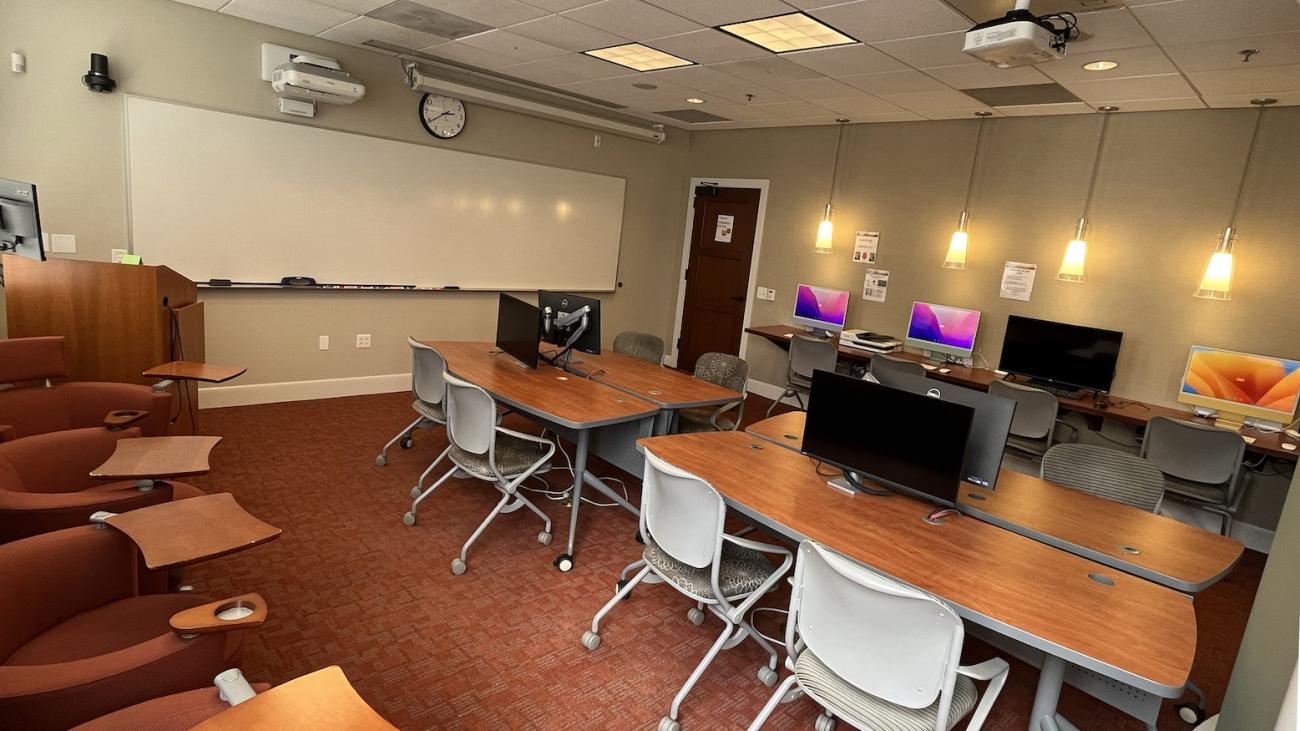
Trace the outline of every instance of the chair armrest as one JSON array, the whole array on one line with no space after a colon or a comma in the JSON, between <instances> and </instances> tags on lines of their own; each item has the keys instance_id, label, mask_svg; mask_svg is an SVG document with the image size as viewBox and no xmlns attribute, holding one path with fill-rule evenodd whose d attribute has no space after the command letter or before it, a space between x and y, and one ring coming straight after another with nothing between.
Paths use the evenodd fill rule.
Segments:
<instances>
[{"instance_id":1,"label":"chair armrest","mask_svg":"<svg viewBox=\"0 0 1300 731\"><path fill-rule=\"evenodd\" d=\"M105 413L112 410L134 410L146 411L150 414L136 423L145 436L165 436L170 415L172 394L168 392L156 392L151 387L137 384L98 382L71 382L57 386L66 399L70 425L74 427L94 426L101 424Z\"/></svg>"},{"instance_id":2,"label":"chair armrest","mask_svg":"<svg viewBox=\"0 0 1300 731\"><path fill-rule=\"evenodd\" d=\"M742 411L738 413L734 423L730 430L738 430L743 410L744 398L723 405L714 412L710 417L710 424L716 429L720 431L728 431L720 426L717 422L718 418L728 411L734 408L741 407Z\"/></svg>"},{"instance_id":3,"label":"chair armrest","mask_svg":"<svg viewBox=\"0 0 1300 731\"><path fill-rule=\"evenodd\" d=\"M101 426L36 434L0 445L0 458L8 463L19 477L24 489L30 493L53 493L77 491L105 483L89 476L91 471L108 459L116 449L117 442L121 439L141 436L140 428L130 427L116 431L110 431Z\"/></svg>"},{"instance_id":4,"label":"chair armrest","mask_svg":"<svg viewBox=\"0 0 1300 731\"><path fill-rule=\"evenodd\" d=\"M264 623L268 614L268 605L261 595L255 592L212 602L178 612L170 618L169 623L173 630L182 637L208 633L223 632L258 627Z\"/></svg>"},{"instance_id":5,"label":"chair armrest","mask_svg":"<svg viewBox=\"0 0 1300 731\"><path fill-rule=\"evenodd\" d=\"M548 445L554 448L554 442L549 439L535 435L516 431L505 427L497 426L494 428L499 432L512 436L520 438L540 444Z\"/></svg>"},{"instance_id":6,"label":"chair armrest","mask_svg":"<svg viewBox=\"0 0 1300 731\"><path fill-rule=\"evenodd\" d=\"M1003 658L992 658L973 666L960 666L956 668L956 672L976 680L990 681L976 707L967 726L968 731L979 731L985 722L1009 675L1009 665Z\"/></svg>"},{"instance_id":7,"label":"chair armrest","mask_svg":"<svg viewBox=\"0 0 1300 731\"><path fill-rule=\"evenodd\" d=\"M103 425L111 430L119 429L124 427L148 416L150 412L146 410L123 409L121 410L112 410L106 413L103 421Z\"/></svg>"},{"instance_id":8,"label":"chair armrest","mask_svg":"<svg viewBox=\"0 0 1300 731\"><path fill-rule=\"evenodd\" d=\"M1004 659L995 657L975 665L965 666L959 666L955 671L974 680L989 681L995 677L1009 672L1009 665Z\"/></svg>"},{"instance_id":9,"label":"chair armrest","mask_svg":"<svg viewBox=\"0 0 1300 731\"><path fill-rule=\"evenodd\" d=\"M153 489L147 491L130 487L119 490L63 493L27 493L0 491L0 544L53 531L90 524L90 516L99 510L120 513L169 502L173 499L173 490L170 484L157 481Z\"/></svg>"}]
</instances>

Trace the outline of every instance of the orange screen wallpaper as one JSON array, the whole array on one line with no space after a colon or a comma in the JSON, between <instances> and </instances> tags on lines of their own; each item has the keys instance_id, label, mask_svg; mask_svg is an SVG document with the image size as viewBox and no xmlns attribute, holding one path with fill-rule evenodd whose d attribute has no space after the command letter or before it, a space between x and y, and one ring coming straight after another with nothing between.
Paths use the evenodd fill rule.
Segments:
<instances>
[{"instance_id":1,"label":"orange screen wallpaper","mask_svg":"<svg viewBox=\"0 0 1300 731\"><path fill-rule=\"evenodd\" d=\"M1277 358L1194 348L1192 353L1183 387L1184 392L1293 414L1296 407L1297 395L1300 390L1300 362Z\"/></svg>"}]
</instances>

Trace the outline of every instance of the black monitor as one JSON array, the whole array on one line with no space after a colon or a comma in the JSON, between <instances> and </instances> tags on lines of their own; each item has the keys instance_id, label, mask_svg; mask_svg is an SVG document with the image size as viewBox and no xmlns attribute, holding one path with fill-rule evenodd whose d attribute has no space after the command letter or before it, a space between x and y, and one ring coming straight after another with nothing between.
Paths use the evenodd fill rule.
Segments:
<instances>
[{"instance_id":1,"label":"black monitor","mask_svg":"<svg viewBox=\"0 0 1300 731\"><path fill-rule=\"evenodd\" d=\"M859 483L861 478L947 506L956 504L967 442L975 411L970 407L826 371L814 371L806 416L802 453L843 470L850 486L868 493L874 490Z\"/></svg>"},{"instance_id":2,"label":"black monitor","mask_svg":"<svg viewBox=\"0 0 1300 731\"><path fill-rule=\"evenodd\" d=\"M543 340L564 348L582 325L581 319L567 325L558 325L561 319L586 307L586 328L571 345L572 349L592 354L599 354L601 346L600 327L600 303L598 299L573 294L547 291L539 291L538 300L543 319Z\"/></svg>"},{"instance_id":3,"label":"black monitor","mask_svg":"<svg viewBox=\"0 0 1300 731\"><path fill-rule=\"evenodd\" d=\"M1001 466L1008 436L1016 405L1015 401L975 390L916 375L897 374L892 376L888 386L906 391L968 406L974 410L969 437L966 443L961 480L987 488L994 489Z\"/></svg>"},{"instance_id":4,"label":"black monitor","mask_svg":"<svg viewBox=\"0 0 1300 731\"><path fill-rule=\"evenodd\" d=\"M539 354L539 341L541 320L539 307L504 293L500 293L499 300L496 339L496 346L525 366L532 368L537 368Z\"/></svg>"},{"instance_id":5,"label":"black monitor","mask_svg":"<svg viewBox=\"0 0 1300 731\"><path fill-rule=\"evenodd\" d=\"M1010 315L1000 359L1000 369L1039 382L1095 391L1101 393L1109 392L1114 377L1123 333L1116 331Z\"/></svg>"},{"instance_id":6,"label":"black monitor","mask_svg":"<svg viewBox=\"0 0 1300 731\"><path fill-rule=\"evenodd\" d=\"M0 253L16 254L39 261L45 260L35 184L0 178Z\"/></svg>"}]
</instances>

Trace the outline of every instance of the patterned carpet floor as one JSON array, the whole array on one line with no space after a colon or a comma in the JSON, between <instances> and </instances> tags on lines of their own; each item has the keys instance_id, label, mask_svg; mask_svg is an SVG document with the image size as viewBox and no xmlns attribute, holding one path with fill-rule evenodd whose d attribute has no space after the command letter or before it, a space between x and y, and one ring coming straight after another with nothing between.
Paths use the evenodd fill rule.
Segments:
<instances>
[{"instance_id":1,"label":"patterned carpet floor","mask_svg":"<svg viewBox=\"0 0 1300 731\"><path fill-rule=\"evenodd\" d=\"M241 666L250 680L279 683L330 664L340 665L362 696L396 726L410 729L654 729L680 685L722 628L714 617L697 628L685 619L690 602L665 585L640 587L603 621L601 647L591 654L578 641L596 611L610 597L621 569L640 555L634 516L616 507L585 507L575 570L564 575L551 566L567 537L567 510L561 502L533 496L555 522L553 543L544 547L536 539L542 521L525 509L498 517L472 549L466 575L452 575L450 562L498 497L486 484L453 479L422 504L418 526L402 525L416 477L446 444L442 430L420 430L411 449L392 449L385 468L373 463L382 444L414 418L408 394L389 394L201 411L200 431L225 438L212 454L213 471L192 481L207 490L231 492L247 510L284 530L282 538L270 544L189 569L187 582L214 598L257 590L270 602L270 619L247 637ZM1200 642L1192 677L1209 693L1212 712L1221 701L1266 557L1250 552L1231 575L1196 598ZM749 641L719 656L683 704L682 728L743 729L770 695L755 675L767 654ZM1013 659L1010 678L985 729L1026 729L1038 671ZM1083 730L1140 729L1143 725L1067 686L1060 710ZM765 729L811 729L818 708L805 699L779 708ZM976 639L967 639L964 659L977 662L995 653ZM1159 727L1163 731L1187 730L1167 702ZM597 474L623 477L636 504L637 480L597 461ZM769 402L751 396L746 422L760 418ZM556 488L569 483L568 473L554 471L547 478ZM771 613L757 623L769 635L778 631ZM510 416L507 426L538 431L520 416ZM781 595L764 603L783 607L788 597Z\"/></svg>"}]
</instances>

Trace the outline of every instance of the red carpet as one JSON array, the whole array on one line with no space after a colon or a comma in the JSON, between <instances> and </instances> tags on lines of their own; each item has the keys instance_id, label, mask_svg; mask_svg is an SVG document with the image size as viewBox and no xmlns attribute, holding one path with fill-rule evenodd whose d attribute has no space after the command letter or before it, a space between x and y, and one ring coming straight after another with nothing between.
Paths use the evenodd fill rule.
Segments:
<instances>
[{"instance_id":1,"label":"red carpet","mask_svg":"<svg viewBox=\"0 0 1300 731\"><path fill-rule=\"evenodd\" d=\"M685 619L691 602L664 585L640 587L602 623L603 646L591 654L578 643L593 614L610 596L622 567L639 557L635 518L619 508L585 508L575 571L563 575L551 566L567 537L567 509L540 496L534 498L555 522L552 546L535 541L542 522L525 509L499 517L471 550L467 574L455 577L448 567L499 495L482 482L451 481L423 503L418 526L402 525L416 476L446 444L441 430L420 430L412 450L391 449L388 467L373 465L380 447L414 417L407 394L396 394L201 411L201 431L225 437L213 453L213 472L193 481L208 490L228 490L252 513L285 530L277 542L190 569L186 580L203 593L219 597L257 590L271 603L268 623L250 633L241 667L250 680L278 683L327 665L339 664L364 698L395 725L405 729L650 729L666 714L674 693L721 629L713 617L697 628ZM1265 558L1250 552L1233 574L1197 598L1199 649L1193 677L1210 695L1212 712L1220 704ZM770 694L755 675L766 654L748 641L717 659L683 705L683 729L746 728ZM1025 729L1037 671L1013 660L1010 679L985 729ZM1067 687L1060 708L1081 730L1141 729L1141 724ZM803 699L778 709L767 729L809 729L818 710ZM976 640L967 641L967 660L981 660L993 652ZM1188 729L1167 706L1159 729ZM760 418L768 403L752 396L747 421ZM553 486L568 484L568 475L557 471L548 476ZM770 615L758 624L769 635L777 630ZM507 425L537 431L517 415ZM604 465L598 474L618 474Z\"/></svg>"}]
</instances>

